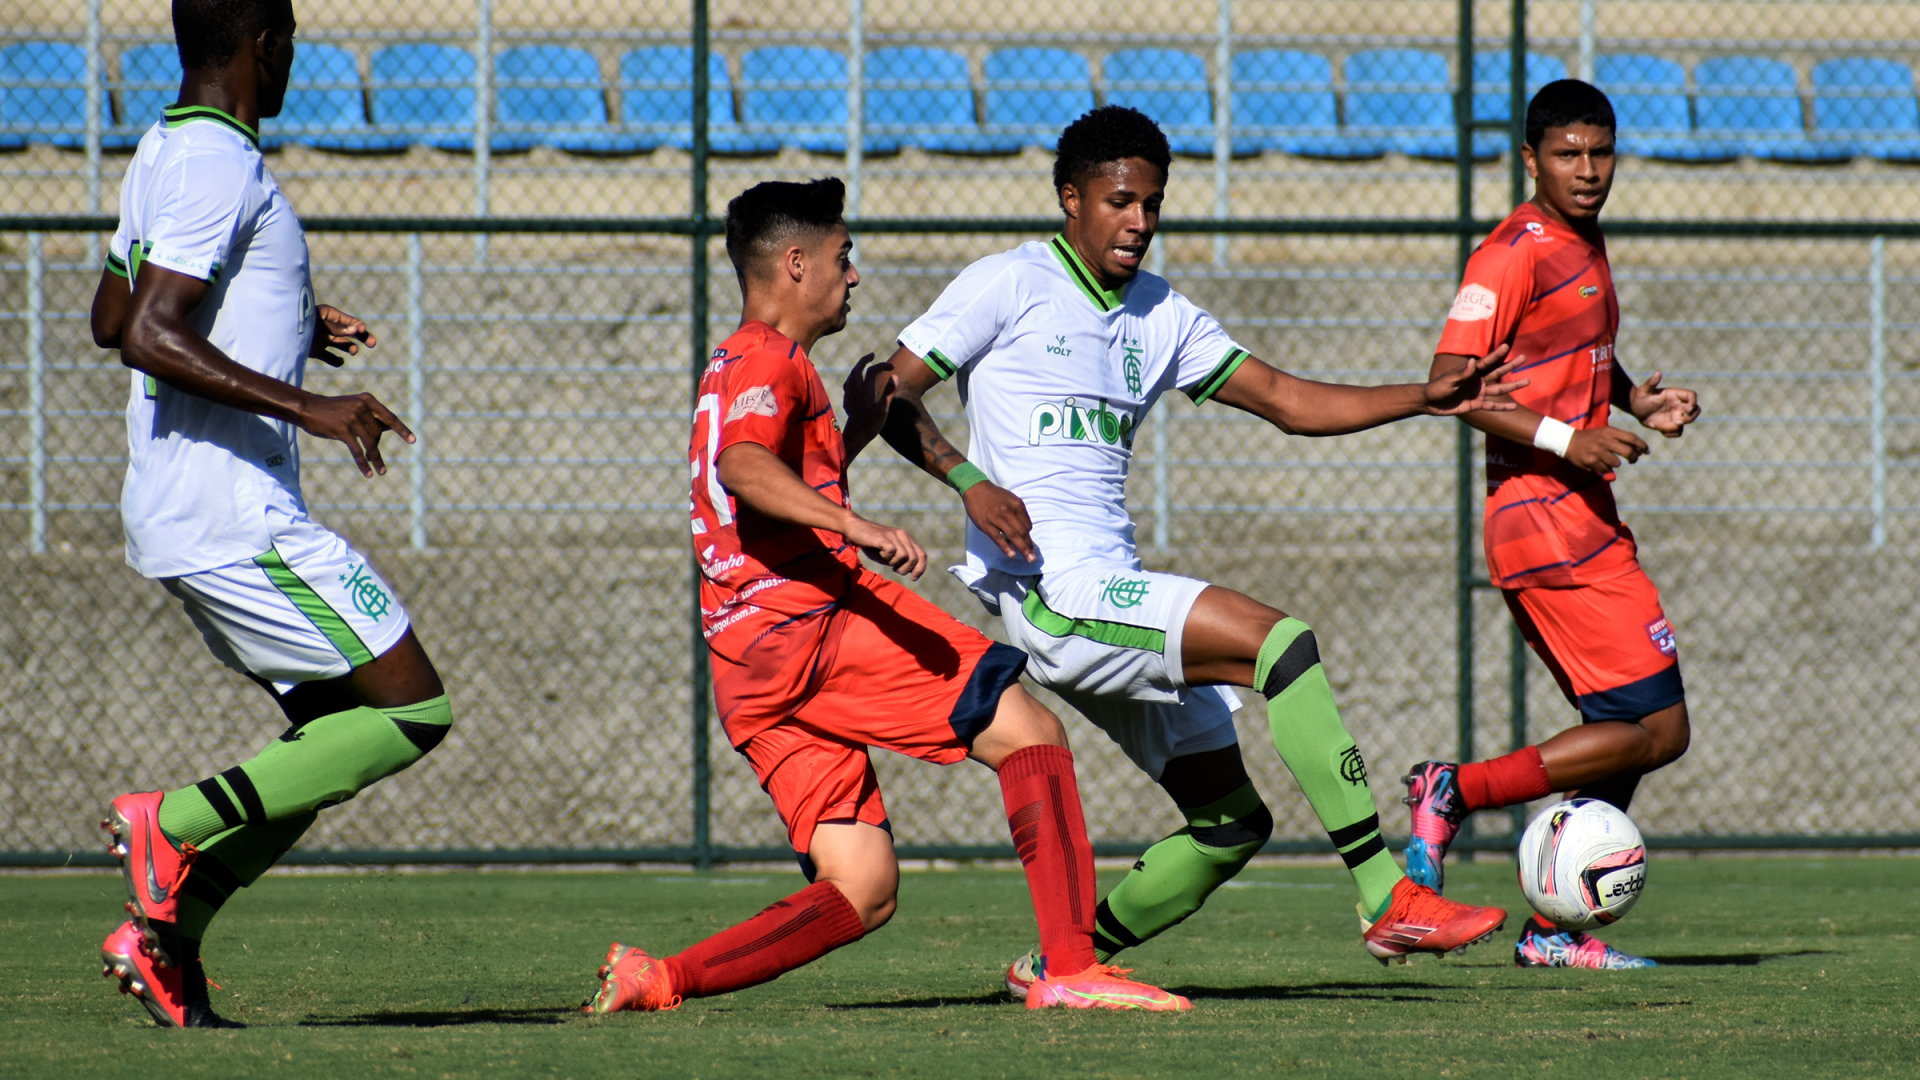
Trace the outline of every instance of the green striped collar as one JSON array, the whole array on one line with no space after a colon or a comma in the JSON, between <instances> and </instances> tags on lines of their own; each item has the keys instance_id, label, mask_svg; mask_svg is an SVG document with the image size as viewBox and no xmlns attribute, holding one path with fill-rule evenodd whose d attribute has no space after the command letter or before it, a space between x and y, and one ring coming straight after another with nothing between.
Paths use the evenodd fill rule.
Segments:
<instances>
[{"instance_id":1,"label":"green striped collar","mask_svg":"<svg viewBox=\"0 0 1920 1080\"><path fill-rule=\"evenodd\" d=\"M1118 309L1124 302L1125 284L1118 290L1106 290L1101 287L1098 279L1065 239L1063 234L1057 234L1049 243L1049 247L1060 262L1068 275L1099 311L1106 313Z\"/></svg>"},{"instance_id":2,"label":"green striped collar","mask_svg":"<svg viewBox=\"0 0 1920 1080\"><path fill-rule=\"evenodd\" d=\"M221 124L240 134L257 150L259 143L258 133L225 112L209 106L172 105L164 108L163 117L168 127L174 127L193 121L209 121Z\"/></svg>"}]
</instances>

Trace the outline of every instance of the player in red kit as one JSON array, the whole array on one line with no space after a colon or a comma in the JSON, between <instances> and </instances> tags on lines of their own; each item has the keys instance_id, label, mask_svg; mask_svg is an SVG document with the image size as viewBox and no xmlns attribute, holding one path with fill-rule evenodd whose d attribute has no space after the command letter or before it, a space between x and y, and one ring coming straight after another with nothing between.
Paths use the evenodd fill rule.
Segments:
<instances>
[{"instance_id":1,"label":"player in red kit","mask_svg":"<svg viewBox=\"0 0 1920 1080\"><path fill-rule=\"evenodd\" d=\"M701 606L721 724L775 803L810 885L740 924L663 959L615 942L586 1011L657 1010L763 983L878 929L894 913L898 874L889 824L868 752L874 745L942 765L971 757L997 771L1013 839L1028 876L1045 956L1045 992L1026 1005L1159 1010L1189 1009L1186 999L1124 977L1124 972L1096 962L1093 946L1094 875L1072 759L1060 721L1019 686L1025 654L989 640L910 591L861 567L860 552L916 580L925 569L926 554L908 533L866 520L851 510L846 473L852 457L877 434L893 395L891 367L863 358L845 384L845 436L808 352L819 338L843 329L856 284L840 180L764 184L747 190L727 207L727 249L743 290L743 325L713 353L700 384L690 448L692 539L702 575Z\"/></svg>"},{"instance_id":2,"label":"player in red kit","mask_svg":"<svg viewBox=\"0 0 1920 1080\"><path fill-rule=\"evenodd\" d=\"M1465 421L1487 434L1487 495L1484 537L1489 571L1524 634L1585 723L1502 757L1470 763L1423 762L1406 775L1413 820L1407 855L1409 877L1440 889L1445 850L1470 812L1519 804L1563 790L1626 808L1640 777L1682 756L1691 737L1674 635L1654 586L1638 562L1633 534L1620 520L1610 485L1615 467L1649 452L1642 438L1607 423L1615 405L1665 437L1676 438L1701 414L1694 391L1661 387L1661 373L1636 386L1614 357L1618 307L1598 218L1614 178L1615 117L1606 95L1584 82L1563 79L1541 88L1528 107L1523 155L1537 194L1513 212L1474 252L1436 351L1434 374L1450 371L1502 342L1531 360L1516 368L1530 383L1512 394L1513 411L1469 413ZM1524 927L1515 952L1519 966L1645 967L1653 962L1624 954L1582 933L1561 931L1535 916Z\"/></svg>"}]
</instances>

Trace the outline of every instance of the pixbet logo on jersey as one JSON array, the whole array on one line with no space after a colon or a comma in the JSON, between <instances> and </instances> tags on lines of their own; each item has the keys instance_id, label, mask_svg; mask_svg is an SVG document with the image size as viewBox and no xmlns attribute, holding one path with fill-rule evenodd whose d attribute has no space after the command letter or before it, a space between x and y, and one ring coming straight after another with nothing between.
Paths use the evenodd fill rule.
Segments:
<instances>
[{"instance_id":1,"label":"pixbet logo on jersey","mask_svg":"<svg viewBox=\"0 0 1920 1080\"><path fill-rule=\"evenodd\" d=\"M1136 421L1132 415L1113 411L1103 399L1091 407L1078 404L1076 398L1069 397L1059 403L1043 401L1035 406L1030 414L1029 431L1029 445L1040 445L1043 438L1111 445L1121 445L1130 449Z\"/></svg>"}]
</instances>

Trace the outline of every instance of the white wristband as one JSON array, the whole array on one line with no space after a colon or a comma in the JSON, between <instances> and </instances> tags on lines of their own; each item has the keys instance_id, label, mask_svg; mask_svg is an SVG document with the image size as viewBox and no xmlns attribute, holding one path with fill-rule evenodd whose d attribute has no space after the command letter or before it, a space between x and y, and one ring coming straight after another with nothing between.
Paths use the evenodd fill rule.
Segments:
<instances>
[{"instance_id":1,"label":"white wristband","mask_svg":"<svg viewBox=\"0 0 1920 1080\"><path fill-rule=\"evenodd\" d=\"M1564 458L1576 429L1566 423L1550 417L1542 417L1533 437L1533 444L1536 448L1550 452L1557 456Z\"/></svg>"}]
</instances>

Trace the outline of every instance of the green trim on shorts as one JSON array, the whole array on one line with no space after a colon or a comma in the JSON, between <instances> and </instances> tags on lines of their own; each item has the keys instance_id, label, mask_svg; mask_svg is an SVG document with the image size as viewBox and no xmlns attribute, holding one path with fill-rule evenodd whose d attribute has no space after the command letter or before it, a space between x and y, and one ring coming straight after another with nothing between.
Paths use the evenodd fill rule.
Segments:
<instances>
[{"instance_id":1,"label":"green trim on shorts","mask_svg":"<svg viewBox=\"0 0 1920 1080\"><path fill-rule=\"evenodd\" d=\"M1167 635L1163 631L1127 624L1094 619L1073 619L1053 611L1042 598L1038 587L1030 588L1022 604L1022 611L1028 622L1044 633L1056 638L1079 636L1113 646L1165 653Z\"/></svg>"},{"instance_id":2,"label":"green trim on shorts","mask_svg":"<svg viewBox=\"0 0 1920 1080\"><path fill-rule=\"evenodd\" d=\"M267 575L269 579L310 621L330 642L355 669L375 659L373 654L345 620L314 590L289 568L276 549L270 549L253 560Z\"/></svg>"}]
</instances>

